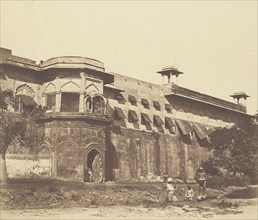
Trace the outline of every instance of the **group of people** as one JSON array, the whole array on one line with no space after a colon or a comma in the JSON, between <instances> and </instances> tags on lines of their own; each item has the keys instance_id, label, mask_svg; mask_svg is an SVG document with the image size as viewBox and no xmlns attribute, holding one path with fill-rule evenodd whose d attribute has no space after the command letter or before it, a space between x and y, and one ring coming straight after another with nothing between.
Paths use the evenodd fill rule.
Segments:
<instances>
[{"instance_id":1,"label":"group of people","mask_svg":"<svg viewBox=\"0 0 258 220\"><path fill-rule=\"evenodd\" d=\"M199 185L199 195L197 196L197 200L205 200L206 198L205 192L206 184L206 173L202 166L196 171L195 178L196 181ZM167 186L166 184L167 190L167 198L169 202L173 202L178 201L176 194L176 185L177 179L173 180L173 179L169 177L167 180ZM188 185L185 191L184 199L187 201L192 201L194 197L194 192L191 186L189 185Z\"/></svg>"}]
</instances>

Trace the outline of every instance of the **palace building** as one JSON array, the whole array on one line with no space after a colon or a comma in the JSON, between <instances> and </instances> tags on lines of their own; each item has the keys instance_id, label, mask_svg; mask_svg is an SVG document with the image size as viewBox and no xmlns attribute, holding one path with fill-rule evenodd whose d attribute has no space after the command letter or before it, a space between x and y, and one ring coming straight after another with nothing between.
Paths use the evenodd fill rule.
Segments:
<instances>
[{"instance_id":1,"label":"palace building","mask_svg":"<svg viewBox=\"0 0 258 220\"><path fill-rule=\"evenodd\" d=\"M8 109L10 115L17 116L24 112L31 112L35 106L43 106L47 108L45 115L41 121L44 125L44 141L39 144L39 153L36 157L24 156L27 152L10 147L7 153L7 169L13 177L34 173L40 176L54 179L78 181L124 181L128 180L141 181L159 181L165 176L176 177L187 180L192 180L196 170L201 163L210 157L208 136L215 129L221 127L229 127L249 116L246 112L246 108L243 102L249 95L242 93L236 93L231 96L237 99L237 103L230 102L188 89L173 83L171 79L179 77L183 73L173 67L167 67L157 72L163 79L163 83L159 85L131 78L121 74L106 72L103 63L97 60L85 57L69 56L56 57L37 63L33 60L13 55L10 49L0 48L0 87L2 91L8 89L13 91L18 101L18 107ZM23 168L17 164L24 164Z\"/></svg>"}]
</instances>

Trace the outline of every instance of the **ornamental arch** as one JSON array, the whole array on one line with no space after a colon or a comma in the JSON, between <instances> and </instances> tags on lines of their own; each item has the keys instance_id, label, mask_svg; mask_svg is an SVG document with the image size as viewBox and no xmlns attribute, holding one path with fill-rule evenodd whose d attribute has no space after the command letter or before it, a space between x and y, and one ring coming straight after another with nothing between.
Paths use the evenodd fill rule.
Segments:
<instances>
[{"instance_id":1,"label":"ornamental arch","mask_svg":"<svg viewBox=\"0 0 258 220\"><path fill-rule=\"evenodd\" d=\"M52 156L51 145L47 143L43 143L38 146L38 154L37 152L38 160L38 164L37 166L39 175L42 177L51 177L52 160Z\"/></svg>"},{"instance_id":2,"label":"ornamental arch","mask_svg":"<svg viewBox=\"0 0 258 220\"><path fill-rule=\"evenodd\" d=\"M84 149L84 158L85 156L84 163L84 181L87 182L100 182L105 181L105 151L100 147L98 143L93 143L95 142L88 144Z\"/></svg>"},{"instance_id":3,"label":"ornamental arch","mask_svg":"<svg viewBox=\"0 0 258 220\"><path fill-rule=\"evenodd\" d=\"M80 178L81 161L80 150L79 146L74 142L68 141L64 142L63 142L58 146L57 151L57 162L56 166L57 174L57 179L70 180L79 180Z\"/></svg>"}]
</instances>

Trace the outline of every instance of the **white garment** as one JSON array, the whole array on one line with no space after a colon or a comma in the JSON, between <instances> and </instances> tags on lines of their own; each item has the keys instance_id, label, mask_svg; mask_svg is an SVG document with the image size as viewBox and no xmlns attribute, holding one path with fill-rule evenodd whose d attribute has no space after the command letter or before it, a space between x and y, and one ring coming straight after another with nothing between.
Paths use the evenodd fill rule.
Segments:
<instances>
[{"instance_id":1,"label":"white garment","mask_svg":"<svg viewBox=\"0 0 258 220\"><path fill-rule=\"evenodd\" d=\"M169 183L168 182L166 186L167 188L168 193L170 191L174 192L175 190L175 188Z\"/></svg>"}]
</instances>

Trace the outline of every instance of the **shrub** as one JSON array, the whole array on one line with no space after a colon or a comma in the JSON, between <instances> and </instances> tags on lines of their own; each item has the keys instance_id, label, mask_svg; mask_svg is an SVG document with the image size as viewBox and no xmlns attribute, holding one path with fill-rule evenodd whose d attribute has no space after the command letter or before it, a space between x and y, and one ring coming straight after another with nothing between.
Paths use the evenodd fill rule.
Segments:
<instances>
[{"instance_id":1,"label":"shrub","mask_svg":"<svg viewBox=\"0 0 258 220\"><path fill-rule=\"evenodd\" d=\"M209 188L218 189L222 189L231 186L236 186L243 187L248 185L249 181L250 180L246 177L236 176L230 175L226 175L228 176L211 176L207 178L207 187Z\"/></svg>"},{"instance_id":2,"label":"shrub","mask_svg":"<svg viewBox=\"0 0 258 220\"><path fill-rule=\"evenodd\" d=\"M218 168L217 167L216 168L212 159L208 159L208 160L202 163L201 165L204 169L207 174L213 176L215 175L216 176L220 175L220 172Z\"/></svg>"}]
</instances>

